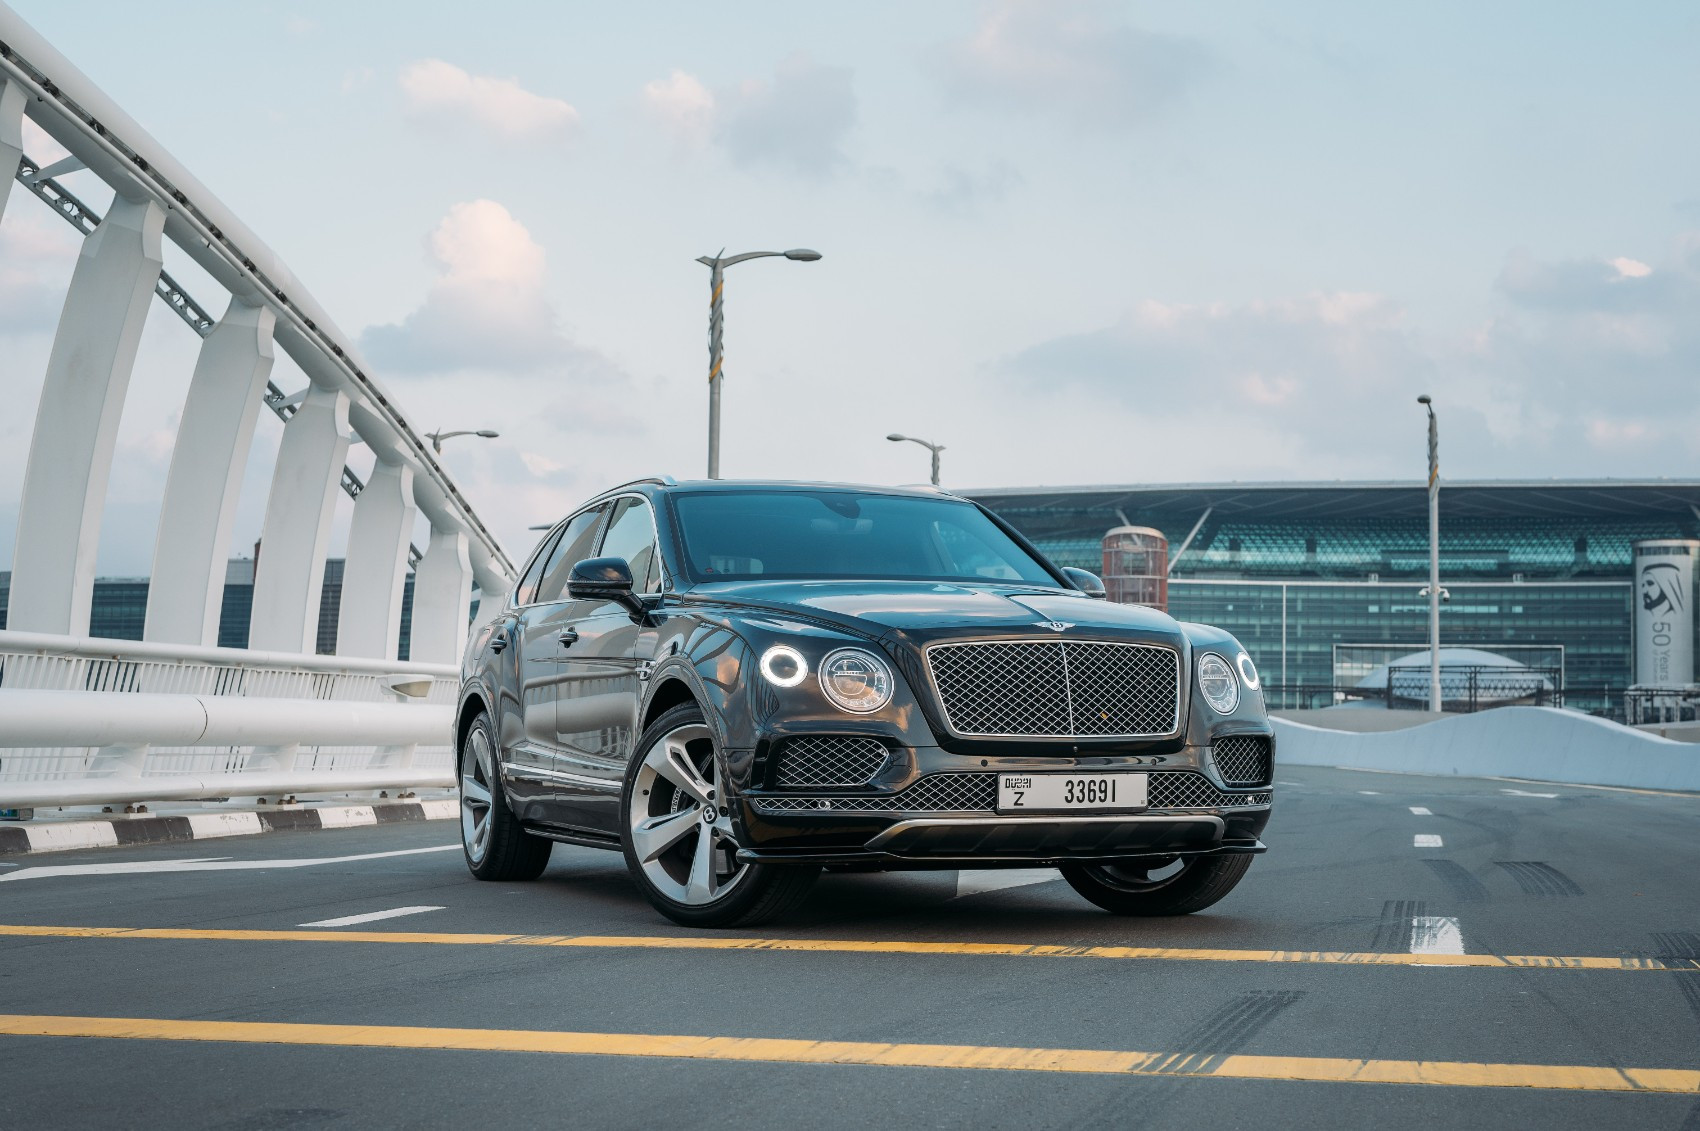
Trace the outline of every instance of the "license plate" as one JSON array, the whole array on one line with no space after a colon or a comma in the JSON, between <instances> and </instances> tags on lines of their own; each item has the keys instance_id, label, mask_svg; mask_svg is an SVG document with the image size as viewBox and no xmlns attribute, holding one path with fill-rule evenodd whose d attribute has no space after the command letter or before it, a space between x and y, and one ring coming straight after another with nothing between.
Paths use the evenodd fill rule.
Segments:
<instances>
[{"instance_id":1,"label":"license plate","mask_svg":"<svg viewBox=\"0 0 1700 1131\"><path fill-rule=\"evenodd\" d=\"M1147 787L1148 775L1142 773L1054 774L999 774L998 779L998 812L1032 812L1138 810L1148 808Z\"/></svg>"}]
</instances>

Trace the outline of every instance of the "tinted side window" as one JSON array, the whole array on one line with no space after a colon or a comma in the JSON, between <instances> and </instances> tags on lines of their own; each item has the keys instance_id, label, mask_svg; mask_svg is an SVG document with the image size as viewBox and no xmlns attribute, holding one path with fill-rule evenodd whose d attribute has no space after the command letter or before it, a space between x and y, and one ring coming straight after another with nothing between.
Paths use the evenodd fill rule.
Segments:
<instances>
[{"instance_id":1,"label":"tinted side window","mask_svg":"<svg viewBox=\"0 0 1700 1131\"><path fill-rule=\"evenodd\" d=\"M540 602L554 602L562 599L571 568L577 562L593 556L594 539L599 519L606 508L598 507L574 517L565 527L562 537L549 557L536 598Z\"/></svg>"},{"instance_id":2,"label":"tinted side window","mask_svg":"<svg viewBox=\"0 0 1700 1131\"><path fill-rule=\"evenodd\" d=\"M540 541L540 548L524 575L514 589L513 601L515 605L527 605L534 602L539 580L550 554L550 549L557 539L557 532L552 531Z\"/></svg>"},{"instance_id":3,"label":"tinted side window","mask_svg":"<svg viewBox=\"0 0 1700 1131\"><path fill-rule=\"evenodd\" d=\"M640 499L620 499L598 556L624 558L631 567L635 592L652 593L660 590L660 568L656 552L656 530L652 511L647 501Z\"/></svg>"}]
</instances>

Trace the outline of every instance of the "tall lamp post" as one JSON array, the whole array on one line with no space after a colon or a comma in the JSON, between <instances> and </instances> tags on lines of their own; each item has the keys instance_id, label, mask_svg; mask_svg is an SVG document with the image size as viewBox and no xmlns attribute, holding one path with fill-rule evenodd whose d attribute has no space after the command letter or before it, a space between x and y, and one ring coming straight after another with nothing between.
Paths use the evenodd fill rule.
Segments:
<instances>
[{"instance_id":1,"label":"tall lamp post","mask_svg":"<svg viewBox=\"0 0 1700 1131\"><path fill-rule=\"evenodd\" d=\"M711 306L709 336L710 370L709 375L710 394L709 400L708 479L719 479L719 450L722 367L723 291L723 274L726 267L751 259L781 256L794 261L811 262L823 258L819 252L808 249L792 249L784 252L765 251L749 252L727 257L722 255L699 257L697 261L711 268Z\"/></svg>"},{"instance_id":2,"label":"tall lamp post","mask_svg":"<svg viewBox=\"0 0 1700 1131\"><path fill-rule=\"evenodd\" d=\"M455 431L442 431L426 434L426 438L431 440L435 452L441 453L443 440L461 436L470 435L488 439L499 438L499 433L492 430L459 430Z\"/></svg>"},{"instance_id":3,"label":"tall lamp post","mask_svg":"<svg viewBox=\"0 0 1700 1131\"><path fill-rule=\"evenodd\" d=\"M1439 501L1437 420L1430 395L1425 394L1418 397L1418 402L1426 408L1428 420L1428 497L1430 564L1429 587L1430 710L1439 713L1442 709L1442 692L1440 675L1439 638L1439 616L1441 597L1439 577Z\"/></svg>"},{"instance_id":4,"label":"tall lamp post","mask_svg":"<svg viewBox=\"0 0 1700 1131\"><path fill-rule=\"evenodd\" d=\"M927 448L931 451L931 484L936 487L940 485L940 454L946 447L941 444L935 444L926 440L901 434L893 433L886 437L889 441L898 442L908 441L916 443Z\"/></svg>"}]
</instances>

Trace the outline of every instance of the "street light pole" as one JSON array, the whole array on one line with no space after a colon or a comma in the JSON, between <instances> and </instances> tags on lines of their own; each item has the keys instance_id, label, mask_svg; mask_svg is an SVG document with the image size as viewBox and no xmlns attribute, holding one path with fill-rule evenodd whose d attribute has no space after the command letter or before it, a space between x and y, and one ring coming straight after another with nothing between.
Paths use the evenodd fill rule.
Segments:
<instances>
[{"instance_id":1,"label":"street light pole","mask_svg":"<svg viewBox=\"0 0 1700 1131\"><path fill-rule=\"evenodd\" d=\"M488 439L499 438L499 433L492 430L458 430L456 431L442 431L426 434L426 438L431 439L435 452L440 454L442 450L442 441L454 437L470 435Z\"/></svg>"},{"instance_id":2,"label":"street light pole","mask_svg":"<svg viewBox=\"0 0 1700 1131\"><path fill-rule=\"evenodd\" d=\"M809 249L792 249L784 252L763 251L743 253L728 257L721 255L699 257L697 261L711 268L711 303L709 333L709 414L707 476L711 479L719 479L719 465L722 365L723 298L724 268L754 258L782 256L790 260L808 262L820 260L821 254Z\"/></svg>"},{"instance_id":3,"label":"street light pole","mask_svg":"<svg viewBox=\"0 0 1700 1131\"><path fill-rule=\"evenodd\" d=\"M905 441L917 443L931 450L931 484L936 487L940 485L940 454L946 447L941 444L935 444L926 440L901 434L892 433L887 436L888 441L899 442Z\"/></svg>"},{"instance_id":4,"label":"street light pole","mask_svg":"<svg viewBox=\"0 0 1700 1131\"><path fill-rule=\"evenodd\" d=\"M1425 393L1417 399L1427 409L1428 423L1428 501L1430 556L1429 599L1430 710L1439 713L1442 709L1442 692L1440 675L1439 638L1439 615L1441 596L1439 577L1439 513L1438 436L1437 419L1432 406L1432 398Z\"/></svg>"}]
</instances>

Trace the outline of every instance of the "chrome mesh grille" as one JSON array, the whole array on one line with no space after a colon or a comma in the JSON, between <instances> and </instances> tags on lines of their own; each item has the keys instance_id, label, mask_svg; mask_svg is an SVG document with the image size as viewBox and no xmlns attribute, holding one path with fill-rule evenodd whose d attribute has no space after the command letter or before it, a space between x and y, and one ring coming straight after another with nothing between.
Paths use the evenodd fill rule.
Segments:
<instances>
[{"instance_id":1,"label":"chrome mesh grille","mask_svg":"<svg viewBox=\"0 0 1700 1131\"><path fill-rule=\"evenodd\" d=\"M947 773L930 775L897 794L876 796L781 797L764 796L751 799L758 810L772 812L827 811L853 813L991 813L996 807L996 775L989 773ZM1216 809L1270 805L1271 793L1227 793L1217 788L1200 773L1185 771L1151 772L1147 785L1150 810Z\"/></svg>"},{"instance_id":2,"label":"chrome mesh grille","mask_svg":"<svg viewBox=\"0 0 1700 1131\"><path fill-rule=\"evenodd\" d=\"M849 787L866 785L885 764L888 748L877 739L863 736L796 736L785 741L781 750L775 781L781 788Z\"/></svg>"},{"instance_id":3,"label":"chrome mesh grille","mask_svg":"<svg viewBox=\"0 0 1700 1131\"><path fill-rule=\"evenodd\" d=\"M1242 735L1220 738L1213 744L1213 757L1222 779L1230 785L1253 786L1268 784L1272 776L1270 741L1266 736Z\"/></svg>"},{"instance_id":4,"label":"chrome mesh grille","mask_svg":"<svg viewBox=\"0 0 1700 1131\"><path fill-rule=\"evenodd\" d=\"M1072 737L1135 737L1174 734L1179 728L1179 656L1174 650L1161 646L1082 641L939 644L927 649L927 662L949 724L957 734L977 736Z\"/></svg>"}]
</instances>

